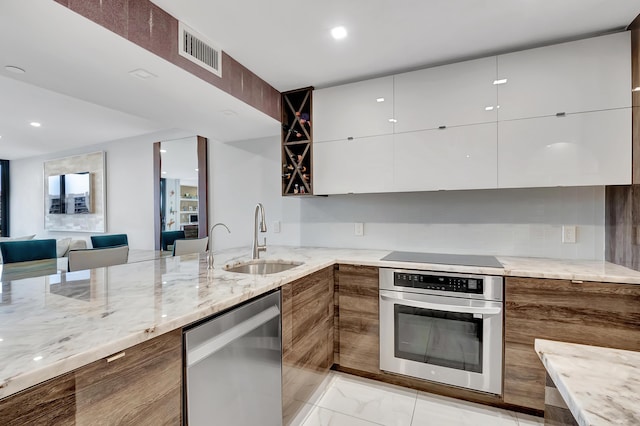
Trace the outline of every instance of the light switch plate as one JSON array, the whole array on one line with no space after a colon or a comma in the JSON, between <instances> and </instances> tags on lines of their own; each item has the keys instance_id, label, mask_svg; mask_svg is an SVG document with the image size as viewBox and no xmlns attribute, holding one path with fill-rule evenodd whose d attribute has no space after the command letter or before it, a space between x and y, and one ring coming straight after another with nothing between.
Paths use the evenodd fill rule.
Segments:
<instances>
[{"instance_id":1,"label":"light switch plate","mask_svg":"<svg viewBox=\"0 0 640 426\"><path fill-rule=\"evenodd\" d=\"M573 225L565 225L563 226L562 227L562 243L576 243L577 226Z\"/></svg>"},{"instance_id":2,"label":"light switch plate","mask_svg":"<svg viewBox=\"0 0 640 426\"><path fill-rule=\"evenodd\" d=\"M280 233L281 231L281 225L280 221L274 221L273 224L273 232L276 233Z\"/></svg>"},{"instance_id":3,"label":"light switch plate","mask_svg":"<svg viewBox=\"0 0 640 426\"><path fill-rule=\"evenodd\" d=\"M364 223L355 223L354 230L354 235L357 236L363 236L364 234Z\"/></svg>"}]
</instances>

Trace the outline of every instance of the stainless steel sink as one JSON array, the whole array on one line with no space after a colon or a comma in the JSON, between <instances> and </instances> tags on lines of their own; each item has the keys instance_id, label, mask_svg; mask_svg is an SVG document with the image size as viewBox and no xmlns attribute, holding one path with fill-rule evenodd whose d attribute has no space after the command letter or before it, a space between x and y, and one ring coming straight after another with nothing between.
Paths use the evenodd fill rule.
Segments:
<instances>
[{"instance_id":1,"label":"stainless steel sink","mask_svg":"<svg viewBox=\"0 0 640 426\"><path fill-rule=\"evenodd\" d=\"M300 262L277 260L257 259L224 266L225 271L238 273L258 275L264 275L282 272L296 267L303 264Z\"/></svg>"}]
</instances>

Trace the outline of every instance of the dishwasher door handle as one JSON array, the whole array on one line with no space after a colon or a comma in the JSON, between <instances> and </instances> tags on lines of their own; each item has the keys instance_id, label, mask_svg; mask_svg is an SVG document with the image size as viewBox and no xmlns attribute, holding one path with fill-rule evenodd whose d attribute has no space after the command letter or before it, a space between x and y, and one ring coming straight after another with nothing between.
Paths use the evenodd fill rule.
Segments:
<instances>
[{"instance_id":1,"label":"dishwasher door handle","mask_svg":"<svg viewBox=\"0 0 640 426\"><path fill-rule=\"evenodd\" d=\"M404 299L391 297L381 294L380 297L382 300L399 304L418 308L457 313L465 313L481 315L496 315L502 313L502 308L498 307L483 307L463 306L429 302L423 301L419 301L408 299Z\"/></svg>"},{"instance_id":2,"label":"dishwasher door handle","mask_svg":"<svg viewBox=\"0 0 640 426\"><path fill-rule=\"evenodd\" d=\"M187 367L190 367L216 352L235 340L245 335L280 315L279 307L274 305L269 308L215 336L192 349L188 350L186 354L187 358Z\"/></svg>"}]
</instances>

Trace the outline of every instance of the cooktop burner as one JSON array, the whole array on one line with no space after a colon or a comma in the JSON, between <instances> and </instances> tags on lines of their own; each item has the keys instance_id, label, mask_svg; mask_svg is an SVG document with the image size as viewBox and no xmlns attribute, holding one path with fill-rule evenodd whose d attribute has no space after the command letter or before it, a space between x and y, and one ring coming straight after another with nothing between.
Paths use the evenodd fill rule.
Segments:
<instances>
[{"instance_id":1,"label":"cooktop burner","mask_svg":"<svg viewBox=\"0 0 640 426\"><path fill-rule=\"evenodd\" d=\"M432 253L406 252L398 251L394 251L389 254L380 260L422 263L444 264L468 266L489 267L502 268L503 266L494 256L478 255L462 255L454 254Z\"/></svg>"}]
</instances>

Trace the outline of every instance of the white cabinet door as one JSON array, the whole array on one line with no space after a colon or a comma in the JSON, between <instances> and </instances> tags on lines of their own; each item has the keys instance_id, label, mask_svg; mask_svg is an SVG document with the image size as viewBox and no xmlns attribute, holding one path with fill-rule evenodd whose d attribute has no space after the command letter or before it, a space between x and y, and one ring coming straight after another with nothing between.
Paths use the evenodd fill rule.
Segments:
<instances>
[{"instance_id":1,"label":"white cabinet door","mask_svg":"<svg viewBox=\"0 0 640 426\"><path fill-rule=\"evenodd\" d=\"M631 184L631 108L613 110L574 114L563 117L546 117L502 122L498 123L498 186L502 188L521 187L534 187Z\"/></svg>"},{"instance_id":2,"label":"white cabinet door","mask_svg":"<svg viewBox=\"0 0 640 426\"><path fill-rule=\"evenodd\" d=\"M630 31L534 49L498 56L498 79L507 79L507 83L498 85L499 120L505 120L554 115L561 112L567 113L591 111L627 107L631 106L631 62Z\"/></svg>"},{"instance_id":3,"label":"white cabinet door","mask_svg":"<svg viewBox=\"0 0 640 426\"><path fill-rule=\"evenodd\" d=\"M486 58L427 69L396 75L394 80L395 90L394 97L395 103L396 133L437 128L441 126L452 126L497 121L497 88L493 83L497 77L496 56Z\"/></svg>"},{"instance_id":4,"label":"white cabinet door","mask_svg":"<svg viewBox=\"0 0 640 426\"><path fill-rule=\"evenodd\" d=\"M393 133L393 122L389 121L393 116L393 76L389 76L330 88L315 90L313 96L313 122L314 142L373 136Z\"/></svg>"},{"instance_id":5,"label":"white cabinet door","mask_svg":"<svg viewBox=\"0 0 640 426\"><path fill-rule=\"evenodd\" d=\"M332 141L314 144L314 194L318 195L335 194L389 192L393 191L393 134L349 140Z\"/></svg>"},{"instance_id":6,"label":"white cabinet door","mask_svg":"<svg viewBox=\"0 0 640 426\"><path fill-rule=\"evenodd\" d=\"M497 188L497 123L488 123L475 125L404 133L395 135L394 179L396 191L422 191L429 190Z\"/></svg>"}]
</instances>

